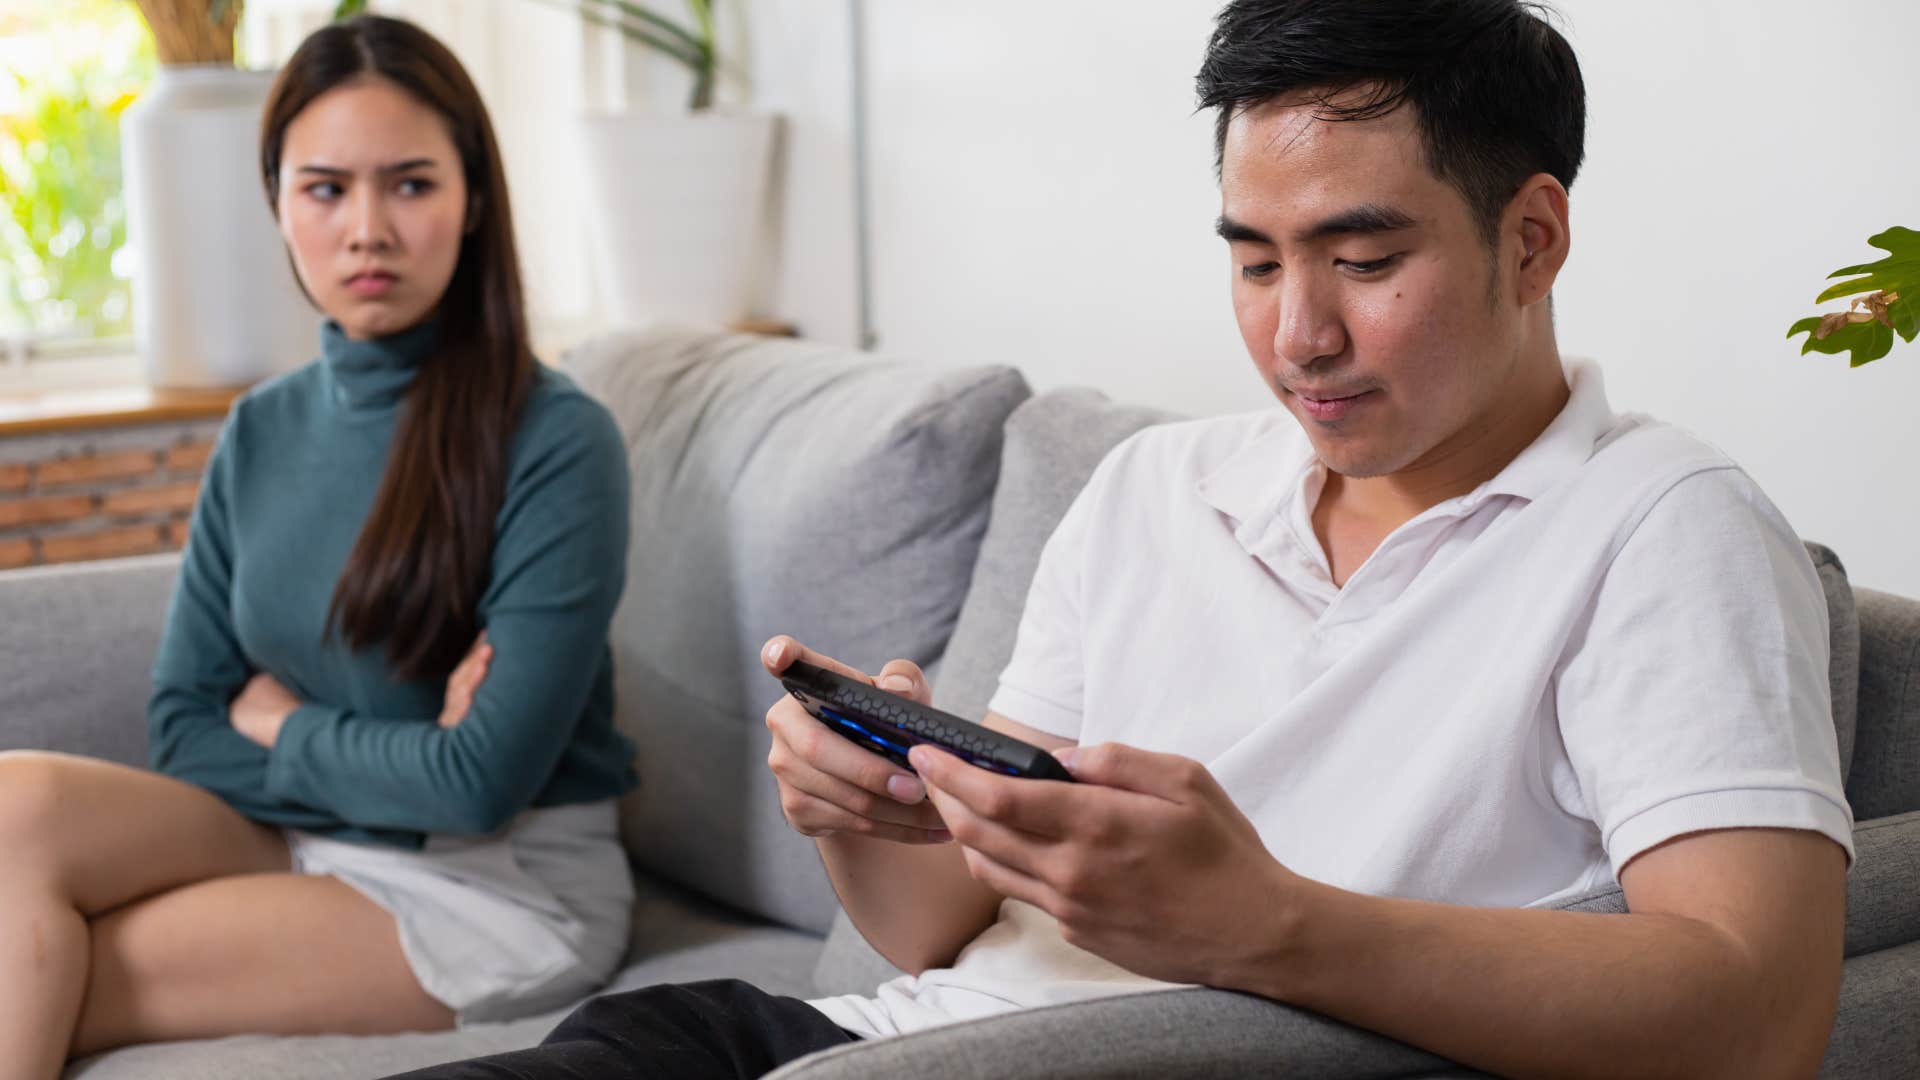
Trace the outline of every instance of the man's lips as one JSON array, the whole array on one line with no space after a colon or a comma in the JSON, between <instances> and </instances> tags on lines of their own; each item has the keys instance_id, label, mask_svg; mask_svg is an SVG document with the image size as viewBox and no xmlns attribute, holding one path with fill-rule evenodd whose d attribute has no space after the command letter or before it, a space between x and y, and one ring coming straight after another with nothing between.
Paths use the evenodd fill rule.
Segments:
<instances>
[{"instance_id":1,"label":"man's lips","mask_svg":"<svg viewBox=\"0 0 1920 1080\"><path fill-rule=\"evenodd\" d=\"M1329 421L1342 419L1371 400L1375 392L1371 389L1346 392L1289 390L1300 402L1304 411L1314 420Z\"/></svg>"}]
</instances>

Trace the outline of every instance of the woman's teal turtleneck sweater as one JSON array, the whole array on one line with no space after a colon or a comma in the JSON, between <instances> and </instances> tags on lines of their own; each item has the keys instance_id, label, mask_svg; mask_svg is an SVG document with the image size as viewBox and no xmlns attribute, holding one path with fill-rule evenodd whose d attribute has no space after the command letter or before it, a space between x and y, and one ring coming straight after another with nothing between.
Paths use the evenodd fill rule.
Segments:
<instances>
[{"instance_id":1,"label":"woman's teal turtleneck sweater","mask_svg":"<svg viewBox=\"0 0 1920 1080\"><path fill-rule=\"evenodd\" d=\"M606 799L633 788L632 744L613 727L613 681L607 629L624 584L629 491L624 442L610 414L564 376L542 366L511 441L506 492L495 524L490 576L477 609L495 655L464 722L448 730L437 726L445 681L401 682L389 671L383 647L355 653L324 630L331 597L379 486L404 393L438 336L432 322L378 341L355 341L328 322L319 360L249 391L233 408L207 470L154 669L155 691L148 710L153 767L210 790L253 820L355 840L418 848L429 833L479 834L495 831L524 808ZM228 704L255 672L268 672L305 704L286 720L271 751L244 738L229 725Z\"/></svg>"}]
</instances>

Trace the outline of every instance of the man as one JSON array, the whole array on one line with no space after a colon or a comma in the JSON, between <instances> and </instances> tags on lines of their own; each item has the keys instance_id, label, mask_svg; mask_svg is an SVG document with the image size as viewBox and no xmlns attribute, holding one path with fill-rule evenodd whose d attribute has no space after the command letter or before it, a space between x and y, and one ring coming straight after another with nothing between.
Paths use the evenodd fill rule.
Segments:
<instances>
[{"instance_id":1,"label":"man","mask_svg":"<svg viewBox=\"0 0 1920 1080\"><path fill-rule=\"evenodd\" d=\"M1548 298L1571 248L1567 192L1583 155L1584 89L1569 45L1519 0L1233 0L1221 14L1199 79L1202 104L1219 109L1220 231L1232 250L1234 310L1250 354L1285 409L1148 429L1109 454L1048 543L987 725L1055 751L1081 784L1005 778L924 747L912 752L918 778L830 733L789 700L771 709L772 764L790 822L817 842L842 903L870 943L912 975L864 996L801 1004L734 983L658 988L590 1003L537 1050L492 1060L500 1075L754 1074L817 1048L1020 1008L1168 984L1205 983L1300 1005L1511 1076L1812 1076L1820 1063L1838 995L1850 830L1827 699L1825 606L1814 570L1790 527L1731 461L1674 428L1610 411L1596 369L1559 358ZM1599 917L1545 907L1617 878L1633 914ZM900 660L878 672L879 685L928 700L922 673ZM783 637L767 645L766 667L832 662Z\"/></svg>"}]
</instances>

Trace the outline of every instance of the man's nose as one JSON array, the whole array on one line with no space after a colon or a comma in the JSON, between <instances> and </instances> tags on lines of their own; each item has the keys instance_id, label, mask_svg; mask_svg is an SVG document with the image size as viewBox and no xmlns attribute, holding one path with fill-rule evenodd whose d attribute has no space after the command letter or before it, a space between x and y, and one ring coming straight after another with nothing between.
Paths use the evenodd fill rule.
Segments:
<instances>
[{"instance_id":1,"label":"man's nose","mask_svg":"<svg viewBox=\"0 0 1920 1080\"><path fill-rule=\"evenodd\" d=\"M1278 358L1293 366L1304 368L1341 354L1346 348L1345 332L1337 306L1321 287L1303 275L1295 275L1275 290L1274 299L1278 309L1273 347Z\"/></svg>"}]
</instances>

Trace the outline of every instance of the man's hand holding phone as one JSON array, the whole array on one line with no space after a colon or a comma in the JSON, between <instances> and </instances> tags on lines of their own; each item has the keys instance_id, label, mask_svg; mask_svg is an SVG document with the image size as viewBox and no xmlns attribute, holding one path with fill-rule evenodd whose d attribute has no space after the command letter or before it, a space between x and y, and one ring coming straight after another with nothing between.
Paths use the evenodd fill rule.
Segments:
<instances>
[{"instance_id":1,"label":"man's hand holding phone","mask_svg":"<svg viewBox=\"0 0 1920 1080\"><path fill-rule=\"evenodd\" d=\"M936 844L952 840L937 812L926 798L924 786L913 773L839 735L811 715L791 694L784 694L766 713L766 723L773 736L768 762L779 787L783 813L794 829L810 837L847 833L910 844ZM772 638L762 650L762 665L777 678L795 661L803 661L924 704L930 702L930 688L918 665L897 659L884 666L876 678L804 648L789 636Z\"/></svg>"}]
</instances>

